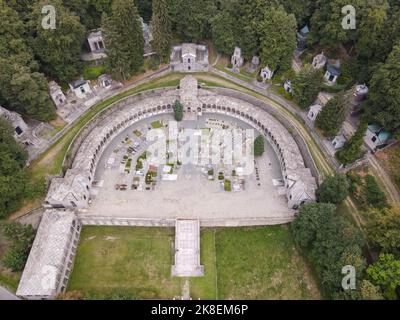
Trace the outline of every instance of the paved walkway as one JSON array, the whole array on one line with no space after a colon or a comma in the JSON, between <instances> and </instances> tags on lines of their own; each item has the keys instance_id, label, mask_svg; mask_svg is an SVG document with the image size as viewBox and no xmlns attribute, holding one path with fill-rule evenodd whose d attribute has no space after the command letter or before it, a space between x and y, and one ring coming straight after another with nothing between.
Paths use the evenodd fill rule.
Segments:
<instances>
[{"instance_id":1,"label":"paved walkway","mask_svg":"<svg viewBox=\"0 0 400 320\"><path fill-rule=\"evenodd\" d=\"M200 224L198 220L176 220L175 241L175 264L172 268L172 275L179 277L196 277L204 275L204 267L200 265Z\"/></svg>"},{"instance_id":2,"label":"paved walkway","mask_svg":"<svg viewBox=\"0 0 400 320\"><path fill-rule=\"evenodd\" d=\"M400 203L400 196L395 186L392 182L389 176L386 171L382 168L378 160L375 156L376 155L368 154L368 160L370 165L377 174L377 175L384 185L388 195L388 201L391 203Z\"/></svg>"},{"instance_id":3,"label":"paved walkway","mask_svg":"<svg viewBox=\"0 0 400 320\"><path fill-rule=\"evenodd\" d=\"M0 300L20 300L19 298L9 291L3 287L0 286Z\"/></svg>"}]
</instances>

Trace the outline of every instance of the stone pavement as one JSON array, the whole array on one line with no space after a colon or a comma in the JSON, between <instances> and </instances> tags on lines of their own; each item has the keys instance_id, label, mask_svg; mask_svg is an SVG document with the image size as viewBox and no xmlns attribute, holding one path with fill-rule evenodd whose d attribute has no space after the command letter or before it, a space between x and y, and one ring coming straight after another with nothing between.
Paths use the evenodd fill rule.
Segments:
<instances>
[{"instance_id":1,"label":"stone pavement","mask_svg":"<svg viewBox=\"0 0 400 320\"><path fill-rule=\"evenodd\" d=\"M172 268L172 275L179 277L196 277L204 275L204 267L200 265L200 224L198 220L176 220L175 241L175 264Z\"/></svg>"}]
</instances>

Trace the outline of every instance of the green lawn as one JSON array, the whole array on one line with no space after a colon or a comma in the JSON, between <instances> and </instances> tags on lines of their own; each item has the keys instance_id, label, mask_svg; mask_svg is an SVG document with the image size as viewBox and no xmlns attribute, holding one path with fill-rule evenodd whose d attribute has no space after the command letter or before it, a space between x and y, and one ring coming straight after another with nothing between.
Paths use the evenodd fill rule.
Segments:
<instances>
[{"instance_id":1,"label":"green lawn","mask_svg":"<svg viewBox=\"0 0 400 320\"><path fill-rule=\"evenodd\" d=\"M75 290L83 292L91 297L108 295L114 292L122 292L131 294L135 298L143 299L164 298L172 298L181 294L181 278L171 278L171 267L173 263L173 253L174 229L164 228L139 228L117 227L83 227L80 244L78 250L72 275L69 282L69 291Z\"/></svg>"},{"instance_id":2,"label":"green lawn","mask_svg":"<svg viewBox=\"0 0 400 320\"><path fill-rule=\"evenodd\" d=\"M319 299L320 297L317 287L303 260L296 251L287 226L271 226L256 228L235 228L201 229L201 262L205 268L205 277L189 278L191 298L196 299ZM84 227L82 233L74 268L69 284L69 291L77 290L83 292L90 298L121 292L127 293L138 299L161 298L170 299L181 295L185 279L171 277L171 269L174 257L174 230L166 228L92 227Z\"/></svg>"}]
</instances>

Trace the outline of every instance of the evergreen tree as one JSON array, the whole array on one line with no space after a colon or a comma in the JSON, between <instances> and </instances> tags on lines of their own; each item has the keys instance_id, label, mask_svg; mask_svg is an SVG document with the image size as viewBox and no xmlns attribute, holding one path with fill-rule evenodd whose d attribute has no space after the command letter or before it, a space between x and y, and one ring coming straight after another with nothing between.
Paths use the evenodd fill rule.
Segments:
<instances>
[{"instance_id":1,"label":"evergreen tree","mask_svg":"<svg viewBox=\"0 0 400 320\"><path fill-rule=\"evenodd\" d=\"M4 218L6 214L7 214L18 208L26 194L25 186L27 183L27 176L23 169L24 166L27 159L27 153L21 146L17 144L13 137L13 130L9 124L0 117L0 218Z\"/></svg>"},{"instance_id":2,"label":"evergreen tree","mask_svg":"<svg viewBox=\"0 0 400 320\"><path fill-rule=\"evenodd\" d=\"M372 78L371 83L371 88L366 106L366 113L368 118L378 122L385 127L385 129L396 135L400 133L400 96L400 41L393 49L385 63L377 69Z\"/></svg>"},{"instance_id":3,"label":"evergreen tree","mask_svg":"<svg viewBox=\"0 0 400 320\"><path fill-rule=\"evenodd\" d=\"M56 78L62 83L66 83L79 75L81 70L80 55L82 45L85 39L85 29L81 23L79 17L68 9L63 6L61 0L42 0L33 6L33 10L30 21L30 29L32 32L32 43L35 53L40 60L42 69L46 74ZM41 11L44 5L53 5L57 11L56 20L56 29L44 29L42 26L43 15Z\"/></svg>"},{"instance_id":4,"label":"evergreen tree","mask_svg":"<svg viewBox=\"0 0 400 320\"><path fill-rule=\"evenodd\" d=\"M48 121L54 119L56 115L53 104L50 99L48 92L47 82L43 75L37 72L31 73L28 67L25 67L19 64L10 64L6 59L0 58L0 70L3 70L0 74L0 94L3 98L5 105L11 109L40 121Z\"/></svg>"},{"instance_id":5,"label":"evergreen tree","mask_svg":"<svg viewBox=\"0 0 400 320\"><path fill-rule=\"evenodd\" d=\"M153 36L153 40L151 46L156 51L160 58L162 62L167 62L169 56L171 41L171 22L170 17L168 11L168 7L167 0L159 0L157 1L153 1L153 7L152 11L153 13L151 23L152 32Z\"/></svg>"},{"instance_id":6,"label":"evergreen tree","mask_svg":"<svg viewBox=\"0 0 400 320\"><path fill-rule=\"evenodd\" d=\"M235 26L237 22L233 16L227 11L222 11L217 14L211 21L212 27L212 33L213 43L218 52L230 55L232 54L236 45L238 44L237 33L235 33Z\"/></svg>"},{"instance_id":7,"label":"evergreen tree","mask_svg":"<svg viewBox=\"0 0 400 320\"><path fill-rule=\"evenodd\" d=\"M359 159L362 155L362 147L364 142L364 138L367 127L367 123L361 123L358 128L354 135L345 144L343 148L336 153L336 156L341 163L345 165L349 164Z\"/></svg>"},{"instance_id":8,"label":"evergreen tree","mask_svg":"<svg viewBox=\"0 0 400 320\"><path fill-rule=\"evenodd\" d=\"M319 187L317 191L318 201L325 203L332 203L337 205L341 203L342 201L346 199L349 193L349 184L345 175L341 174L335 174L337 175L327 177Z\"/></svg>"},{"instance_id":9,"label":"evergreen tree","mask_svg":"<svg viewBox=\"0 0 400 320\"><path fill-rule=\"evenodd\" d=\"M262 156L264 152L264 139L262 135L260 135L255 139L254 144L254 156Z\"/></svg>"},{"instance_id":10,"label":"evergreen tree","mask_svg":"<svg viewBox=\"0 0 400 320\"><path fill-rule=\"evenodd\" d=\"M182 121L183 117L183 107L182 103L178 100L176 100L173 106L174 116L175 120L179 122L180 121Z\"/></svg>"},{"instance_id":11,"label":"evergreen tree","mask_svg":"<svg viewBox=\"0 0 400 320\"><path fill-rule=\"evenodd\" d=\"M292 83L293 95L295 100L301 108L305 109L309 107L313 103L317 97L320 90L323 77L321 70L315 70L311 65L307 64L301 70L295 77Z\"/></svg>"},{"instance_id":12,"label":"evergreen tree","mask_svg":"<svg viewBox=\"0 0 400 320\"><path fill-rule=\"evenodd\" d=\"M271 69L275 71L279 68L282 71L290 70L293 53L296 47L296 29L297 29L295 17L292 15L288 15L281 6L277 7L274 6L264 9L264 16L257 28L261 32L260 39L261 46L260 51L260 56L263 66L268 65Z\"/></svg>"},{"instance_id":13,"label":"evergreen tree","mask_svg":"<svg viewBox=\"0 0 400 320\"><path fill-rule=\"evenodd\" d=\"M332 137L337 134L343 123L346 117L347 111L345 100L343 94L341 94L336 97L328 101L326 105L318 115L316 119L316 126L321 129L323 134L328 137Z\"/></svg>"},{"instance_id":14,"label":"evergreen tree","mask_svg":"<svg viewBox=\"0 0 400 320\"><path fill-rule=\"evenodd\" d=\"M0 19L2 23L0 27L0 65L0 103L5 107L41 121L47 121L53 119L55 115L54 107L49 97L47 83L43 75L37 72L38 68L38 64L34 59L33 54L27 43L25 36L26 28L19 18L18 13L3 3L0 3Z\"/></svg>"},{"instance_id":15,"label":"evergreen tree","mask_svg":"<svg viewBox=\"0 0 400 320\"><path fill-rule=\"evenodd\" d=\"M143 64L144 42L142 27L139 19L139 15L137 9L131 0L114 0L112 4L110 15L104 14L102 21L102 26L106 48L107 48L108 62L114 75L119 79L126 80L138 71Z\"/></svg>"},{"instance_id":16,"label":"evergreen tree","mask_svg":"<svg viewBox=\"0 0 400 320\"><path fill-rule=\"evenodd\" d=\"M211 33L210 22L216 11L214 0L205 0L201 1L195 0L170 0L169 7L174 28L184 39L184 41L193 42L198 42L203 39L209 37Z\"/></svg>"}]
</instances>

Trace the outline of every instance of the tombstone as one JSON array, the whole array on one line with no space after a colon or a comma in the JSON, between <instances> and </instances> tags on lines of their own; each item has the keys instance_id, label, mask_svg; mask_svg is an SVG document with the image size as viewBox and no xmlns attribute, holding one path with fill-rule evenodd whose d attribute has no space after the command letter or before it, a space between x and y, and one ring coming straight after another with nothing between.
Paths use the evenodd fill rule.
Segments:
<instances>
[{"instance_id":1,"label":"tombstone","mask_svg":"<svg viewBox=\"0 0 400 320\"><path fill-rule=\"evenodd\" d=\"M322 51L320 54L316 55L313 59L312 65L314 69L322 69L325 65L327 61L327 59Z\"/></svg>"},{"instance_id":2,"label":"tombstone","mask_svg":"<svg viewBox=\"0 0 400 320\"><path fill-rule=\"evenodd\" d=\"M244 60L242 56L241 55L241 50L239 47L235 47L234 53L232 56L231 61L232 67L233 69L237 69L243 66Z\"/></svg>"},{"instance_id":3,"label":"tombstone","mask_svg":"<svg viewBox=\"0 0 400 320\"><path fill-rule=\"evenodd\" d=\"M253 73L254 72L258 69L260 62L260 60L258 56L253 56L251 63L248 65L247 70L249 73Z\"/></svg>"},{"instance_id":4,"label":"tombstone","mask_svg":"<svg viewBox=\"0 0 400 320\"><path fill-rule=\"evenodd\" d=\"M58 108L66 104L67 100L59 85L54 81L50 81L48 85L49 87L49 92L50 96L54 103L56 107L57 108Z\"/></svg>"},{"instance_id":5,"label":"tombstone","mask_svg":"<svg viewBox=\"0 0 400 320\"><path fill-rule=\"evenodd\" d=\"M266 66L261 70L260 74L264 82L267 80L268 80L272 79L274 72L267 66Z\"/></svg>"}]
</instances>

